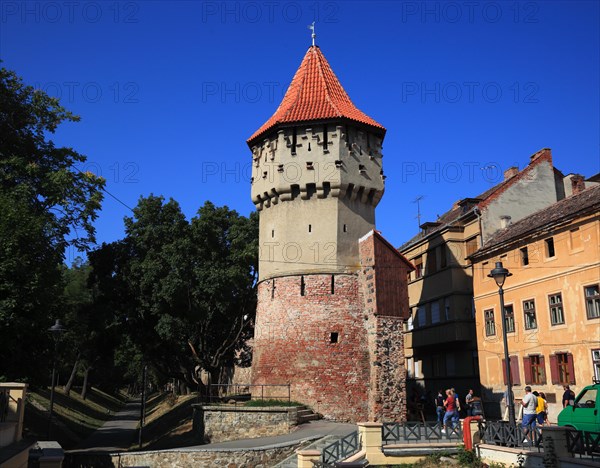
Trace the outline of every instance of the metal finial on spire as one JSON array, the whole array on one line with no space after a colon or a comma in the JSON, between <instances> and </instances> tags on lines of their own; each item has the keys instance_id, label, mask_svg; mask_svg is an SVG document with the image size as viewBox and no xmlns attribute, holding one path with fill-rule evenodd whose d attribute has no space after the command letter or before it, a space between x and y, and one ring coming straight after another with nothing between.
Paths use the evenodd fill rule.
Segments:
<instances>
[{"instance_id":1,"label":"metal finial on spire","mask_svg":"<svg viewBox=\"0 0 600 468\"><path fill-rule=\"evenodd\" d=\"M315 46L315 40L316 36L315 31L315 23L314 20L312 24L308 26L308 29L312 30L312 35L311 33L312 41L312 46Z\"/></svg>"}]
</instances>

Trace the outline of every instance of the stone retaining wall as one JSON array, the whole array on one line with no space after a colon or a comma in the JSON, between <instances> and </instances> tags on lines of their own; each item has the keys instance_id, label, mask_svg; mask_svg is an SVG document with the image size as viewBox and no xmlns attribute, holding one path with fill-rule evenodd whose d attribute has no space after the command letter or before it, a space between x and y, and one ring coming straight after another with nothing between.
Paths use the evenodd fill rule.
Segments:
<instances>
[{"instance_id":1,"label":"stone retaining wall","mask_svg":"<svg viewBox=\"0 0 600 468\"><path fill-rule=\"evenodd\" d=\"M228 450L192 449L178 449L158 451L138 452L126 452L109 454L77 453L68 453L63 468L80 468L92 466L96 468L121 467L179 468L200 467L255 468L263 468L273 466L288 457L298 449L300 444L286 446L255 449L232 449Z\"/></svg>"},{"instance_id":2,"label":"stone retaining wall","mask_svg":"<svg viewBox=\"0 0 600 468\"><path fill-rule=\"evenodd\" d=\"M268 407L216 406L194 405L194 431L202 442L211 443L251 438L275 436L289 433L298 422L298 407Z\"/></svg>"}]
</instances>

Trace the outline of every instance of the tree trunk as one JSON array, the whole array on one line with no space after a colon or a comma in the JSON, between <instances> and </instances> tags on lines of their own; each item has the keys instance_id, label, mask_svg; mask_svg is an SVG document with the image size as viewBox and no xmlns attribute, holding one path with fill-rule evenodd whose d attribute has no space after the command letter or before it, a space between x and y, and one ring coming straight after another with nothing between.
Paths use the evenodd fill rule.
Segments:
<instances>
[{"instance_id":1,"label":"tree trunk","mask_svg":"<svg viewBox=\"0 0 600 468\"><path fill-rule=\"evenodd\" d=\"M179 388L179 394L181 395L185 395L189 394L189 388L187 384L184 380L178 380Z\"/></svg>"},{"instance_id":2,"label":"tree trunk","mask_svg":"<svg viewBox=\"0 0 600 468\"><path fill-rule=\"evenodd\" d=\"M69 396L70 394L71 389L73 385L77 371L77 370L79 363L79 353L78 355L73 366L71 374L67 383L64 388L65 395Z\"/></svg>"},{"instance_id":3,"label":"tree trunk","mask_svg":"<svg viewBox=\"0 0 600 468\"><path fill-rule=\"evenodd\" d=\"M90 366L85 368L83 384L81 394L81 398L85 400L87 396L88 388L88 381L89 373L92 369L92 367Z\"/></svg>"}]
</instances>

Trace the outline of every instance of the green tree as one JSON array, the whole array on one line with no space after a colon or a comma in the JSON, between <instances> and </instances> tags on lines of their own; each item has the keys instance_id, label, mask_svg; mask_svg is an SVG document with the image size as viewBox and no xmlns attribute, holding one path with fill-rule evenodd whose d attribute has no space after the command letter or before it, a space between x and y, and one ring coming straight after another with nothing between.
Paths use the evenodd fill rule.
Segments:
<instances>
[{"instance_id":1,"label":"green tree","mask_svg":"<svg viewBox=\"0 0 600 468\"><path fill-rule=\"evenodd\" d=\"M191 224L193 246L195 255L188 284L190 295L188 302L188 310L194 318L188 343L197 364L210 373L212 382L217 383L221 381L220 373L224 367L233 365L235 359L240 357L239 352L249 352L245 344L254 321L256 306L256 295L255 286L257 278L258 246L258 217L255 212L248 218L242 217L236 212L225 207L216 207L208 201L198 212Z\"/></svg>"},{"instance_id":2,"label":"green tree","mask_svg":"<svg viewBox=\"0 0 600 468\"><path fill-rule=\"evenodd\" d=\"M61 264L68 245L82 250L94 241L94 221L100 208L104 181L90 173L82 173L75 168L87 158L71 148L57 146L49 137L62 122L80 120L60 105L58 100L25 84L14 72L0 68L0 213L0 337L0 360L3 364L0 378L39 380L45 368L38 361L26 358L32 355L45 356L49 343L47 329L52 323L51 317L59 317L62 292Z\"/></svg>"},{"instance_id":3,"label":"green tree","mask_svg":"<svg viewBox=\"0 0 600 468\"><path fill-rule=\"evenodd\" d=\"M192 389L200 384L198 377L201 370L208 371L215 382L224 366L232 365L241 352L245 350L244 341L250 335L255 311L255 290L258 250L258 224L256 215L247 218L226 207L216 207L208 201L189 223L174 200L165 202L162 197L151 196L141 199L134 211L134 216L125 220L126 238L119 244L122 254L114 266L101 272L96 267L98 251L90 256L94 271L93 275L100 290L123 291L121 285L126 285L121 312L127 318L127 346L119 347L117 361L122 362L135 362L140 369L139 350L145 363L150 363L156 373L164 378L176 378ZM102 247L106 257L117 248L114 244ZM138 351L132 352L132 342Z\"/></svg>"}]
</instances>

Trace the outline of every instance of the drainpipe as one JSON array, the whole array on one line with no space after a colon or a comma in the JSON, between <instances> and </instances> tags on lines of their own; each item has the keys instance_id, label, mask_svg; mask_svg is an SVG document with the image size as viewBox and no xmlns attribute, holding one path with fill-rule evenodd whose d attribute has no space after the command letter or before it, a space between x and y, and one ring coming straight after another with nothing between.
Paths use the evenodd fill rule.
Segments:
<instances>
[{"instance_id":1,"label":"drainpipe","mask_svg":"<svg viewBox=\"0 0 600 468\"><path fill-rule=\"evenodd\" d=\"M484 245L484 239L482 225L482 221L481 219L482 215L480 210L478 207L474 207L476 208L473 208L473 213L477 216L479 225L479 229L481 240L481 247L485 246Z\"/></svg>"}]
</instances>

